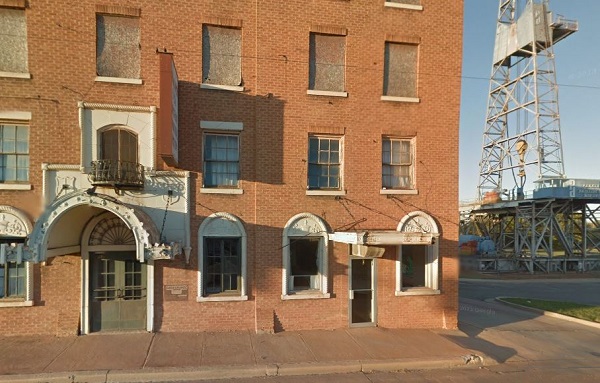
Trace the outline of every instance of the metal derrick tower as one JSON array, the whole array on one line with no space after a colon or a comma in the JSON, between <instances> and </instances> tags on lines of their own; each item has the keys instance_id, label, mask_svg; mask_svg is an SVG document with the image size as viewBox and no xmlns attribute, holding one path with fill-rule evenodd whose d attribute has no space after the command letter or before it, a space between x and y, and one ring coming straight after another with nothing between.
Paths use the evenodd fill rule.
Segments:
<instances>
[{"instance_id":1,"label":"metal derrick tower","mask_svg":"<svg viewBox=\"0 0 600 383\"><path fill-rule=\"evenodd\" d=\"M554 55L553 48L556 43L578 30L577 22L567 20L561 17L554 17L548 9L548 0L499 0L499 6L496 35L485 128L483 140L478 189L479 200L484 201L503 192L514 199L523 199L525 185L528 176L535 176L534 182L540 185L551 186L565 178L563 160Z\"/></svg>"}]
</instances>

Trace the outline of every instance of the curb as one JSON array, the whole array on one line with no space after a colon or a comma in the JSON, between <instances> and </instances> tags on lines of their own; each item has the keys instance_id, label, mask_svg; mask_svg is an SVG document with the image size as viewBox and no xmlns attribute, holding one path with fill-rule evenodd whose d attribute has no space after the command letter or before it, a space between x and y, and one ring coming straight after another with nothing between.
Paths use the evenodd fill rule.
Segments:
<instances>
[{"instance_id":1,"label":"curb","mask_svg":"<svg viewBox=\"0 0 600 383\"><path fill-rule=\"evenodd\" d=\"M595 328L600 329L600 323L594 322L589 321L553 312L530 307L521 305L503 300L510 297L496 297L495 300L505 305L509 306L541 315L555 318L564 320L570 322L579 324Z\"/></svg>"},{"instance_id":2,"label":"curb","mask_svg":"<svg viewBox=\"0 0 600 383\"><path fill-rule=\"evenodd\" d=\"M137 383L159 381L163 382L212 380L242 378L254 378L270 376L289 376L352 373L379 371L425 370L430 369L459 368L471 368L485 365L484 360L481 356L471 354L460 357L420 359L403 359L327 362L290 363L249 366L220 366L180 368L153 368L133 370L108 370L12 375L0 375L0 382L23 383L96 383L119 382Z\"/></svg>"}]
</instances>

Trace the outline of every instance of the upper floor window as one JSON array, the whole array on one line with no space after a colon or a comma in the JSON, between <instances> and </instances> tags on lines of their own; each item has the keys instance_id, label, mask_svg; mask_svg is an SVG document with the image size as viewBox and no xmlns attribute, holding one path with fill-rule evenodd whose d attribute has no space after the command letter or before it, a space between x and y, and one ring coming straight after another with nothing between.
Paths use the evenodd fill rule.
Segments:
<instances>
[{"instance_id":1,"label":"upper floor window","mask_svg":"<svg viewBox=\"0 0 600 383\"><path fill-rule=\"evenodd\" d=\"M203 28L202 51L202 83L207 85L226 86L222 89L238 90L237 87L242 87L241 58L242 43L241 45L242 36L240 28L236 28L204 24Z\"/></svg>"},{"instance_id":2,"label":"upper floor window","mask_svg":"<svg viewBox=\"0 0 600 383\"><path fill-rule=\"evenodd\" d=\"M218 187L235 188L239 187L239 136L232 134L207 134L204 135L204 168L203 187L210 188Z\"/></svg>"},{"instance_id":3,"label":"upper floor window","mask_svg":"<svg viewBox=\"0 0 600 383\"><path fill-rule=\"evenodd\" d=\"M122 127L114 127L103 131L100 134L100 160L112 160L116 162L127 163L138 163L138 148L137 135L134 133Z\"/></svg>"},{"instance_id":4,"label":"upper floor window","mask_svg":"<svg viewBox=\"0 0 600 383\"><path fill-rule=\"evenodd\" d=\"M24 125L1 124L0 127L0 182L6 183L17 182L29 182L29 127Z\"/></svg>"},{"instance_id":5,"label":"upper floor window","mask_svg":"<svg viewBox=\"0 0 600 383\"><path fill-rule=\"evenodd\" d=\"M345 93L345 58L346 36L326 34L310 32L309 57L309 91L317 91Z\"/></svg>"},{"instance_id":6,"label":"upper floor window","mask_svg":"<svg viewBox=\"0 0 600 383\"><path fill-rule=\"evenodd\" d=\"M141 63L140 21L139 17L132 17L119 15L97 14L96 19L97 44L96 47L96 65L97 75L102 77L132 79L140 79Z\"/></svg>"},{"instance_id":7,"label":"upper floor window","mask_svg":"<svg viewBox=\"0 0 600 383\"><path fill-rule=\"evenodd\" d=\"M402 43L386 42L385 44L383 96L403 98L408 101L412 99L417 100L417 75L418 53L418 45Z\"/></svg>"},{"instance_id":8,"label":"upper floor window","mask_svg":"<svg viewBox=\"0 0 600 383\"><path fill-rule=\"evenodd\" d=\"M382 139L382 189L414 189L413 170L413 159L412 140L408 139L396 139L387 137Z\"/></svg>"},{"instance_id":9,"label":"upper floor window","mask_svg":"<svg viewBox=\"0 0 600 383\"><path fill-rule=\"evenodd\" d=\"M24 76L15 76L18 74L28 74L28 60L27 31L26 18L24 9L17 9L0 7L0 76L6 75L10 77L26 77Z\"/></svg>"},{"instance_id":10,"label":"upper floor window","mask_svg":"<svg viewBox=\"0 0 600 383\"><path fill-rule=\"evenodd\" d=\"M308 189L340 190L342 187L342 176L341 172L342 162L342 141L341 137L312 136L309 139L308 168Z\"/></svg>"}]
</instances>

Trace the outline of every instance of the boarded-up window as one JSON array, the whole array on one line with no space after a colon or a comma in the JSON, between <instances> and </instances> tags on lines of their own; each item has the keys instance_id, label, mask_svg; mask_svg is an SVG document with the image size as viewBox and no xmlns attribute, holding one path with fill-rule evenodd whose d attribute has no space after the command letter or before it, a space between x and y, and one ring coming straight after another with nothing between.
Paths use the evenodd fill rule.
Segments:
<instances>
[{"instance_id":1,"label":"boarded-up window","mask_svg":"<svg viewBox=\"0 0 600 383\"><path fill-rule=\"evenodd\" d=\"M25 11L20 9L0 8L0 71L6 72L23 73L28 73L28 68L27 30L26 24Z\"/></svg>"},{"instance_id":2,"label":"boarded-up window","mask_svg":"<svg viewBox=\"0 0 600 383\"><path fill-rule=\"evenodd\" d=\"M417 97L417 72L418 46L413 44L407 44L386 42L385 47L385 52L384 85L383 94L387 96L406 97Z\"/></svg>"},{"instance_id":3,"label":"boarded-up window","mask_svg":"<svg viewBox=\"0 0 600 383\"><path fill-rule=\"evenodd\" d=\"M238 86L242 85L241 68L241 30L237 28L233 28L209 25L203 25L203 32L202 50L203 60L203 83L209 84L220 85Z\"/></svg>"},{"instance_id":4,"label":"boarded-up window","mask_svg":"<svg viewBox=\"0 0 600 383\"><path fill-rule=\"evenodd\" d=\"M141 54L139 18L98 14L97 17L97 50L96 54L97 60L97 72L98 76L136 79L140 78L140 68Z\"/></svg>"},{"instance_id":5,"label":"boarded-up window","mask_svg":"<svg viewBox=\"0 0 600 383\"><path fill-rule=\"evenodd\" d=\"M345 36L310 33L310 40L309 87L310 90L334 91L341 92L345 90Z\"/></svg>"}]
</instances>

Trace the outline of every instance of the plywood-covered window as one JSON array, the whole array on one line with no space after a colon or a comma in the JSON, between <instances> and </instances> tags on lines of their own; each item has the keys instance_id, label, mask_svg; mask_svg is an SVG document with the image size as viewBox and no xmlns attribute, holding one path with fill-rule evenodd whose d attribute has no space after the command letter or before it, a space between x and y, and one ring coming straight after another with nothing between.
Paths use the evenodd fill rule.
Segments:
<instances>
[{"instance_id":1,"label":"plywood-covered window","mask_svg":"<svg viewBox=\"0 0 600 383\"><path fill-rule=\"evenodd\" d=\"M21 9L0 8L0 72L24 73L28 72L27 28L26 23L25 10Z\"/></svg>"},{"instance_id":2,"label":"plywood-covered window","mask_svg":"<svg viewBox=\"0 0 600 383\"><path fill-rule=\"evenodd\" d=\"M242 86L241 59L242 38L241 29L235 28L211 25L204 24L203 29L202 52L202 76L204 84L219 85L238 86Z\"/></svg>"},{"instance_id":3,"label":"plywood-covered window","mask_svg":"<svg viewBox=\"0 0 600 383\"><path fill-rule=\"evenodd\" d=\"M310 35L309 54L309 90L315 90L324 91L343 92L345 87L345 58L346 36L335 35L316 33L312 32Z\"/></svg>"},{"instance_id":4,"label":"plywood-covered window","mask_svg":"<svg viewBox=\"0 0 600 383\"><path fill-rule=\"evenodd\" d=\"M97 40L96 53L97 75L104 77L109 77L135 79L140 79L141 63L140 22L139 17L133 17L101 14L97 14L96 18Z\"/></svg>"},{"instance_id":5,"label":"plywood-covered window","mask_svg":"<svg viewBox=\"0 0 600 383\"><path fill-rule=\"evenodd\" d=\"M400 97L417 98L417 78L418 56L418 45L402 43L386 42L385 47L384 87L383 92L384 96Z\"/></svg>"}]
</instances>

